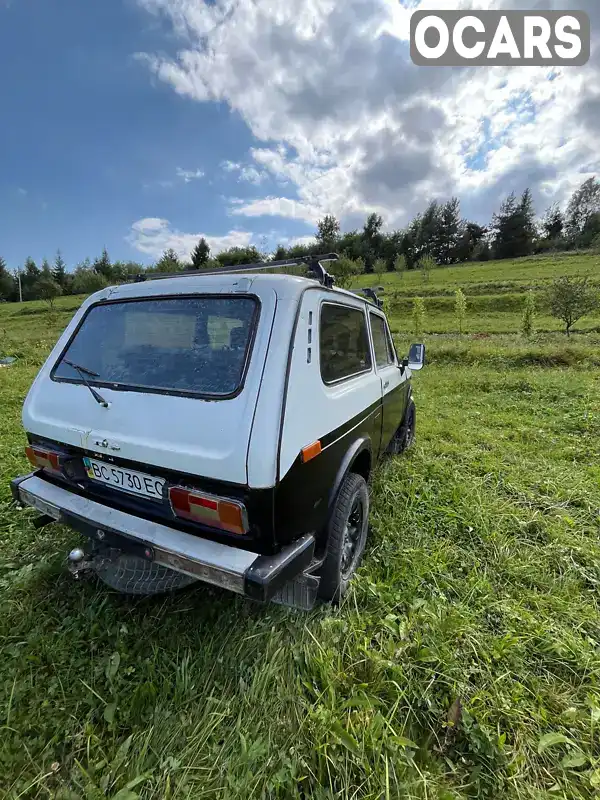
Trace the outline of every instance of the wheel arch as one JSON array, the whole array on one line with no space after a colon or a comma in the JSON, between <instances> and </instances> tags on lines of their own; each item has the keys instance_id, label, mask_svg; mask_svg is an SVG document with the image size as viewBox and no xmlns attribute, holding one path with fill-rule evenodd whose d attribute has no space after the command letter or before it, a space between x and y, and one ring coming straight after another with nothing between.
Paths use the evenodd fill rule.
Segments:
<instances>
[{"instance_id":1,"label":"wheel arch","mask_svg":"<svg viewBox=\"0 0 600 800\"><path fill-rule=\"evenodd\" d=\"M337 472L335 481L330 492L328 502L328 517L332 510L340 488L345 477L350 472L356 472L361 475L368 481L373 464L372 445L370 437L366 436L362 436L351 444L341 462Z\"/></svg>"}]
</instances>

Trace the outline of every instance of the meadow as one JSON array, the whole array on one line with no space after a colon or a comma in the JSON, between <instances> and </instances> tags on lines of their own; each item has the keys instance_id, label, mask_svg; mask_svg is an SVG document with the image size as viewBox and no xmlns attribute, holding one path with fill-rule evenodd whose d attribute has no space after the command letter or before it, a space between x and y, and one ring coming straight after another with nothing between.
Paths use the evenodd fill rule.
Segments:
<instances>
[{"instance_id":1,"label":"meadow","mask_svg":"<svg viewBox=\"0 0 600 800\"><path fill-rule=\"evenodd\" d=\"M65 569L65 553L79 542L77 535L56 525L37 532L28 511L16 511L10 501L9 480L28 470L19 410L35 374L82 298L63 298L51 315L43 303L0 304L0 355L18 355L16 365L0 370L0 794L8 798L112 798L325 799L594 798L600 788L600 316L583 318L569 340L543 308L543 285L561 274L585 274L600 282L600 256L559 256L433 270L426 282L419 273L360 278L360 285L384 285L394 299L391 323L399 351L406 352L411 341L410 297L420 294L426 302L425 336L429 364L413 379L418 418L418 442L409 455L384 461L373 479L371 531L365 560L341 608L319 607L308 615L275 605L263 606L203 585L167 597L128 599L92 582L75 583ZM529 340L519 334L522 300L530 287L541 297L536 334ZM453 292L460 285L469 304L465 335L458 336L452 310Z\"/></svg>"}]
</instances>

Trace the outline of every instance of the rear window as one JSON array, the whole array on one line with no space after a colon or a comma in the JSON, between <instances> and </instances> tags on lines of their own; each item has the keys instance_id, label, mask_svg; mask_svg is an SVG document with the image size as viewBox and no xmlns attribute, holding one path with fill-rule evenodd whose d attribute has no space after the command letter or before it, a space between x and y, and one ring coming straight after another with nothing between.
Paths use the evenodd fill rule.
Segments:
<instances>
[{"instance_id":1,"label":"rear window","mask_svg":"<svg viewBox=\"0 0 600 800\"><path fill-rule=\"evenodd\" d=\"M85 376L89 383L120 388L137 388L142 390L200 395L225 396L236 393L242 382L258 311L257 300L245 297L201 297L196 296L132 301L103 304L92 307L52 372L53 379L83 382L80 373L65 360L86 369Z\"/></svg>"}]
</instances>

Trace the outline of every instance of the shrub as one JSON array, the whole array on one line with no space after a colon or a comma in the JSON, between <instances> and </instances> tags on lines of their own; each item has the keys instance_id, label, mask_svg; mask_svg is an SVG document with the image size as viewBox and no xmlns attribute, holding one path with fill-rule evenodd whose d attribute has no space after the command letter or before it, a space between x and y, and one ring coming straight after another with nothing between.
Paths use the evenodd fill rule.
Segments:
<instances>
[{"instance_id":1,"label":"shrub","mask_svg":"<svg viewBox=\"0 0 600 800\"><path fill-rule=\"evenodd\" d=\"M336 285L341 288L349 288L352 282L353 277L364 272L364 263L361 259L353 260L342 256L339 260L332 262L329 266L329 270L334 277Z\"/></svg>"},{"instance_id":2,"label":"shrub","mask_svg":"<svg viewBox=\"0 0 600 800\"><path fill-rule=\"evenodd\" d=\"M531 337L534 332L535 309L535 297L533 291L529 290L526 295L526 296L521 327L521 331L524 336L528 338Z\"/></svg>"},{"instance_id":3,"label":"shrub","mask_svg":"<svg viewBox=\"0 0 600 800\"><path fill-rule=\"evenodd\" d=\"M107 286L108 284L105 277L91 269L82 269L76 270L73 280L73 292L76 294L91 294Z\"/></svg>"},{"instance_id":4,"label":"shrub","mask_svg":"<svg viewBox=\"0 0 600 800\"><path fill-rule=\"evenodd\" d=\"M458 333L462 336L467 310L467 303L466 298L462 290L459 287L455 292L455 301L454 305L456 322L457 322Z\"/></svg>"},{"instance_id":5,"label":"shrub","mask_svg":"<svg viewBox=\"0 0 600 800\"><path fill-rule=\"evenodd\" d=\"M416 337L422 335L424 331L424 327L426 311L424 300L420 296L413 299L412 319L413 323L413 331Z\"/></svg>"},{"instance_id":6,"label":"shrub","mask_svg":"<svg viewBox=\"0 0 600 800\"><path fill-rule=\"evenodd\" d=\"M437 266L435 260L430 256L426 254L419 262L419 269L421 270L422 278L424 282L428 282L430 277L430 271Z\"/></svg>"},{"instance_id":7,"label":"shrub","mask_svg":"<svg viewBox=\"0 0 600 800\"><path fill-rule=\"evenodd\" d=\"M394 262L394 270L399 274L401 279L403 278L403 275L407 268L407 264L405 256L402 254L397 256Z\"/></svg>"},{"instance_id":8,"label":"shrub","mask_svg":"<svg viewBox=\"0 0 600 800\"><path fill-rule=\"evenodd\" d=\"M62 288L55 280L50 277L44 275L36 282L34 290L37 296L41 299L45 300L48 304L50 309L53 309L55 299L62 295Z\"/></svg>"},{"instance_id":9,"label":"shrub","mask_svg":"<svg viewBox=\"0 0 600 800\"><path fill-rule=\"evenodd\" d=\"M567 276L562 276L554 281L548 293L548 301L552 315L565 323L565 333L569 336L573 324L596 308L598 304L598 297L595 291L589 284L588 278L574 278Z\"/></svg>"}]
</instances>

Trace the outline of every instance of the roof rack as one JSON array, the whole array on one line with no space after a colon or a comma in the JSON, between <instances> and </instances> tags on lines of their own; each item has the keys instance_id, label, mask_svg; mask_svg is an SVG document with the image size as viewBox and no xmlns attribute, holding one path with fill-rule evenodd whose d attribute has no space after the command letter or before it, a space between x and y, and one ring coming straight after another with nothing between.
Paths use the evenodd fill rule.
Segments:
<instances>
[{"instance_id":1,"label":"roof rack","mask_svg":"<svg viewBox=\"0 0 600 800\"><path fill-rule=\"evenodd\" d=\"M143 273L130 276L136 282L142 282L148 280L155 280L179 277L202 276L221 274L231 274L262 271L306 264L313 275L321 284L329 288L333 286L335 281L334 276L330 275L325 269L322 262L329 262L338 260L338 255L334 253L319 255L311 255L271 262L259 262L252 264L244 264L232 266L225 266L209 270L189 270L172 273Z\"/></svg>"},{"instance_id":2,"label":"roof rack","mask_svg":"<svg viewBox=\"0 0 600 800\"><path fill-rule=\"evenodd\" d=\"M385 292L384 287L370 287L357 290L363 294L380 309L383 305L383 301L378 297L377 292Z\"/></svg>"}]
</instances>

